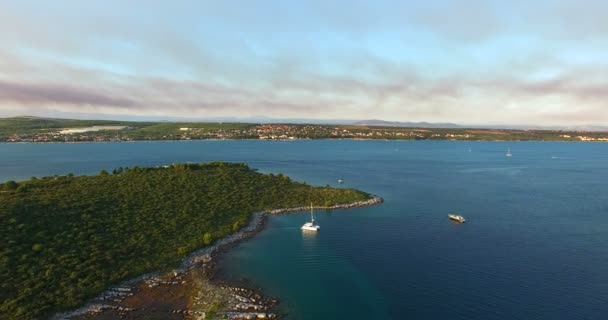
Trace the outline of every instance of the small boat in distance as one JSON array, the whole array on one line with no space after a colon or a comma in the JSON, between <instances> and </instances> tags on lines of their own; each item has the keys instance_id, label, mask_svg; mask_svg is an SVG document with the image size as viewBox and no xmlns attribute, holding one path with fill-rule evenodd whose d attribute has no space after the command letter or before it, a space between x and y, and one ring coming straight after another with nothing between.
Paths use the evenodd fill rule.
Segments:
<instances>
[{"instance_id":1,"label":"small boat in distance","mask_svg":"<svg viewBox=\"0 0 608 320\"><path fill-rule=\"evenodd\" d=\"M512 157L513 156L510 150L510 148L509 148L506 154L506 157Z\"/></svg>"},{"instance_id":2,"label":"small boat in distance","mask_svg":"<svg viewBox=\"0 0 608 320\"><path fill-rule=\"evenodd\" d=\"M455 221L459 223L463 223L467 221L465 219L464 217L460 215L448 214L448 218L451 220Z\"/></svg>"},{"instance_id":3,"label":"small boat in distance","mask_svg":"<svg viewBox=\"0 0 608 320\"><path fill-rule=\"evenodd\" d=\"M343 184L344 183L344 179L340 178L339 180L338 178L338 183Z\"/></svg>"},{"instance_id":4,"label":"small boat in distance","mask_svg":"<svg viewBox=\"0 0 608 320\"><path fill-rule=\"evenodd\" d=\"M301 230L306 231L318 231L320 228L320 226L316 224L315 223L313 212L313 207L311 202L310 210L311 208L311 222L306 222L301 228Z\"/></svg>"}]
</instances>

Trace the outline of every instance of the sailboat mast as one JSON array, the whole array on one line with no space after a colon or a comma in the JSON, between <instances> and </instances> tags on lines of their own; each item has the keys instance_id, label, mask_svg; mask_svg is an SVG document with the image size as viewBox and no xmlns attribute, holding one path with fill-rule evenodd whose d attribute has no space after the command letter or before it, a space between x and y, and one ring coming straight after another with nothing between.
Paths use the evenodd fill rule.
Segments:
<instances>
[{"instance_id":1,"label":"sailboat mast","mask_svg":"<svg viewBox=\"0 0 608 320\"><path fill-rule=\"evenodd\" d=\"M311 222L314 222L313 209L313 205L311 201L311 207L310 205L311 213Z\"/></svg>"}]
</instances>

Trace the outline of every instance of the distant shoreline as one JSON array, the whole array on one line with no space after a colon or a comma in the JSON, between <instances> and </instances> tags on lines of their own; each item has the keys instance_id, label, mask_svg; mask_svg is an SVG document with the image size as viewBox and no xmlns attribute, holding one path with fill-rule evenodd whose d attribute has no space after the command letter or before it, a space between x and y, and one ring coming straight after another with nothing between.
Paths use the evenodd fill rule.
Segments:
<instances>
[{"instance_id":1,"label":"distant shoreline","mask_svg":"<svg viewBox=\"0 0 608 320\"><path fill-rule=\"evenodd\" d=\"M163 142L186 142L209 141L219 142L220 141L250 141L273 142L315 141L338 141L342 140L347 141L407 141L415 142L436 141L461 142L511 142L515 143L524 142L552 142L575 143L607 143L608 141L591 141L569 140L468 140L446 139L376 139L354 138L317 138L295 139L221 139L211 138L209 139L198 139L148 140L132 140L110 141L70 141L66 142L54 141L50 142L38 141L20 141L16 142L8 141L0 141L0 144L83 144L99 144L122 143Z\"/></svg>"},{"instance_id":2,"label":"distant shoreline","mask_svg":"<svg viewBox=\"0 0 608 320\"><path fill-rule=\"evenodd\" d=\"M154 141L197 140L217 139L222 140L272 140L276 141L289 140L345 139L360 140L429 140L486 141L608 141L608 127L585 127L554 129L547 128L541 129L474 127L459 126L455 127L444 127L422 126L416 123L402 123L398 126L390 125L395 123L373 121L369 123L360 122L351 124L276 123L189 122L144 122L81 120L20 117L0 119L0 141L11 142L71 142Z\"/></svg>"}]
</instances>

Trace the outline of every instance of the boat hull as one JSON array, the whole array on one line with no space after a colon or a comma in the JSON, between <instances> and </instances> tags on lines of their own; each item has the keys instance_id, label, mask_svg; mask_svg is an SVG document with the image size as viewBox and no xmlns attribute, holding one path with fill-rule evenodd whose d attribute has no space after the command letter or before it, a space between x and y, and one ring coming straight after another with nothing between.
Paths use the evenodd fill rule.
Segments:
<instances>
[{"instance_id":1,"label":"boat hull","mask_svg":"<svg viewBox=\"0 0 608 320\"><path fill-rule=\"evenodd\" d=\"M462 216L450 215L448 215L448 218L453 221L460 223L465 223L466 221Z\"/></svg>"}]
</instances>

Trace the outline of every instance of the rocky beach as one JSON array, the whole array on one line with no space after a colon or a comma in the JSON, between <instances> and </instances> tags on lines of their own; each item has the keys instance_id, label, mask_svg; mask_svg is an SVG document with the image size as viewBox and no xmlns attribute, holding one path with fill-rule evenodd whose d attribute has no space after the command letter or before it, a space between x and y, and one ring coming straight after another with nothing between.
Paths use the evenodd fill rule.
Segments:
<instances>
[{"instance_id":1,"label":"rocky beach","mask_svg":"<svg viewBox=\"0 0 608 320\"><path fill-rule=\"evenodd\" d=\"M275 215L308 210L310 207L299 207L278 209L253 213L248 225L236 232L215 242L213 245L194 251L185 258L179 267L171 271L149 273L111 287L79 309L69 312L55 315L52 319L160 319L211 319L215 318L232 319L275 319L283 316L276 312L277 300L264 296L261 288L254 289L246 282L229 282L216 275L216 262L218 255L263 230L268 215ZM373 196L368 200L330 206L318 206L313 208L327 210L344 209L374 205L384 201L380 196Z\"/></svg>"}]
</instances>

